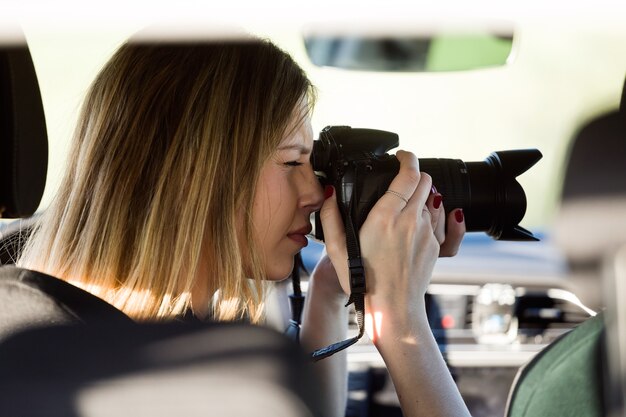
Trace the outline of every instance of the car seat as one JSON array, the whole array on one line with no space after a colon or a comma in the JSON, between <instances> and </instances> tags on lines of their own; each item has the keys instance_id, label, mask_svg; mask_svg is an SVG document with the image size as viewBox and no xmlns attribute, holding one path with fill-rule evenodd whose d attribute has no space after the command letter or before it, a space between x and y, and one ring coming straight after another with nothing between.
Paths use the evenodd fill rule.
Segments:
<instances>
[{"instance_id":1,"label":"car seat","mask_svg":"<svg viewBox=\"0 0 626 417\"><path fill-rule=\"evenodd\" d=\"M551 344L537 355L519 371L513 384L507 407L507 416L512 417L530 416L553 417L571 416L600 417L605 416L603 403L605 359L604 332L604 318L602 313L584 322L575 329Z\"/></svg>"},{"instance_id":2,"label":"car seat","mask_svg":"<svg viewBox=\"0 0 626 417\"><path fill-rule=\"evenodd\" d=\"M220 416L318 416L323 405L315 393L316 381L305 356L293 342L274 330L242 323L229 324L172 322L164 324L138 324L108 303L66 282L45 274L11 266L2 266L0 270L0 416L50 416L89 417L151 415ZM0 206L5 217L31 216L38 207L45 185L47 161L47 139L43 109L33 64L26 43L16 45L0 45ZM3 249L9 262L14 260L23 240L9 237ZM15 236L21 236L23 229L20 225Z\"/></svg>"},{"instance_id":3,"label":"car seat","mask_svg":"<svg viewBox=\"0 0 626 417\"><path fill-rule=\"evenodd\" d=\"M588 280L587 287L595 287L600 294L602 289L602 261L626 241L626 164L626 81L622 95L621 109L594 120L581 130L572 145L564 182L561 208L555 229L556 241L567 257L573 270L583 271L583 275ZM510 417L593 416L606 416L606 393L610 387L606 387L607 361L605 313L599 313L554 342L532 359L527 365L520 369L509 395L506 415Z\"/></svg>"},{"instance_id":4,"label":"car seat","mask_svg":"<svg viewBox=\"0 0 626 417\"><path fill-rule=\"evenodd\" d=\"M86 326L57 326L22 332L0 344L0 416L88 417L183 416L187 417L204 416L308 417L321 415L310 363L291 341L274 331L267 328L239 323L179 323L134 325L111 323Z\"/></svg>"},{"instance_id":5,"label":"car seat","mask_svg":"<svg viewBox=\"0 0 626 417\"><path fill-rule=\"evenodd\" d=\"M0 141L1 145L0 158L0 204L1 209L0 217L18 219L11 223L1 223L0 228L0 265L13 263L34 222L29 216L33 215L39 206L46 183L48 156L47 132L39 85L30 52L24 40L0 45ZM22 37L19 30L13 30L17 39Z\"/></svg>"},{"instance_id":6,"label":"car seat","mask_svg":"<svg viewBox=\"0 0 626 417\"><path fill-rule=\"evenodd\" d=\"M554 223L553 233L555 244L564 254L569 263L571 280L580 289L581 299L588 307L597 310L606 306L601 289L597 283L601 278L601 261L608 252L615 249L626 240L626 179L626 123L624 113L616 110L594 119L580 130L571 146L564 177L560 209Z\"/></svg>"},{"instance_id":7,"label":"car seat","mask_svg":"<svg viewBox=\"0 0 626 417\"><path fill-rule=\"evenodd\" d=\"M32 215L38 207L43 193L46 181L48 155L47 136L44 113L38 84L32 60L28 48L23 44L0 45L0 142L2 146L0 153L0 205L2 218L20 218Z\"/></svg>"}]
</instances>

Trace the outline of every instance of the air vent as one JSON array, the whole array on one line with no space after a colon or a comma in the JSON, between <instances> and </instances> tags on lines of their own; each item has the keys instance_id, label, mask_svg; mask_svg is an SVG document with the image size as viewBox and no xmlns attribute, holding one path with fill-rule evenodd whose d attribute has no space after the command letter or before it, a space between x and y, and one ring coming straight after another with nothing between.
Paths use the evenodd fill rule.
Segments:
<instances>
[{"instance_id":1,"label":"air vent","mask_svg":"<svg viewBox=\"0 0 626 417\"><path fill-rule=\"evenodd\" d=\"M515 313L518 319L519 327L519 335L523 342L529 342L548 343L576 326L590 317L589 311L569 297L554 297L562 294L550 294L550 291L527 292L517 298ZM563 291L564 295L572 294Z\"/></svg>"},{"instance_id":2,"label":"air vent","mask_svg":"<svg viewBox=\"0 0 626 417\"><path fill-rule=\"evenodd\" d=\"M471 329L472 325L472 319L474 303L474 297L468 297L467 300L466 308L465 321L464 327L467 329Z\"/></svg>"},{"instance_id":3,"label":"air vent","mask_svg":"<svg viewBox=\"0 0 626 417\"><path fill-rule=\"evenodd\" d=\"M565 300L555 298L554 300L555 308L561 312L561 320L550 324L550 328L562 328L571 329L584 321L591 316L585 311L577 305Z\"/></svg>"}]
</instances>

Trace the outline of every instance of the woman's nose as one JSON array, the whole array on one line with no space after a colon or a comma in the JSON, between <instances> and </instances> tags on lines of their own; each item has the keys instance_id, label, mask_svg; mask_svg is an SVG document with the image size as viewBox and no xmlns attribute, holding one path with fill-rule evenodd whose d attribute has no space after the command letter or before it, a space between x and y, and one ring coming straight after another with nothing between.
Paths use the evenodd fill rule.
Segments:
<instances>
[{"instance_id":1,"label":"woman's nose","mask_svg":"<svg viewBox=\"0 0 626 417\"><path fill-rule=\"evenodd\" d=\"M307 175L305 179L305 188L302 193L301 204L304 208L307 208L311 212L315 212L320 210L324 201L324 190L313 170L311 169Z\"/></svg>"}]
</instances>

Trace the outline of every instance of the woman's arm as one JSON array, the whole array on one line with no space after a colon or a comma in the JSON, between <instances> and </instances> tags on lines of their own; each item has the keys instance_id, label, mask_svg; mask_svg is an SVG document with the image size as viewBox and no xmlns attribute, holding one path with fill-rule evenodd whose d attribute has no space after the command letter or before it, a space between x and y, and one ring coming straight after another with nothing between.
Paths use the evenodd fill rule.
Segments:
<instances>
[{"instance_id":1,"label":"woman's arm","mask_svg":"<svg viewBox=\"0 0 626 417\"><path fill-rule=\"evenodd\" d=\"M309 287L307 292L301 330L301 344L308 353L336 342L346 339L348 323L348 308L344 307L347 298L340 285L335 271L329 258L324 256L315 269L309 281ZM345 415L347 396L347 362L346 351L344 350L314 364L322 385L318 388L324 403L325 416L332 417Z\"/></svg>"},{"instance_id":2,"label":"woman's arm","mask_svg":"<svg viewBox=\"0 0 626 417\"><path fill-rule=\"evenodd\" d=\"M418 318L407 327L395 326L393 320L382 320L384 324L374 342L385 362L395 387L403 412L403 416L470 416L468 411L445 363L426 319L426 311L423 301L419 307L421 311Z\"/></svg>"},{"instance_id":3,"label":"woman's arm","mask_svg":"<svg viewBox=\"0 0 626 417\"><path fill-rule=\"evenodd\" d=\"M462 211L456 210L449 214L447 231L441 195L433 189L430 176L420 173L418 159L412 154L400 150L397 154L401 164L400 171L388 188L394 192L383 195L370 212L360 231L361 254L364 261L367 283L366 314L370 316L372 325L368 333L385 361L400 399L405 417L426 416L467 416L469 413L448 370L428 325L424 299L437 257L455 255L465 230ZM336 268L344 292L349 293L346 246L342 223L334 194L325 203L320 213L324 227L327 251Z\"/></svg>"}]
</instances>

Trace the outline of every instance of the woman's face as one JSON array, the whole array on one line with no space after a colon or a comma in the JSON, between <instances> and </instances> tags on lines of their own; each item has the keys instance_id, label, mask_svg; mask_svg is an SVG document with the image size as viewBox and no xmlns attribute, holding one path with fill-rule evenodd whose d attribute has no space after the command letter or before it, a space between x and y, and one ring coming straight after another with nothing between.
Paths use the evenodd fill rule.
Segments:
<instances>
[{"instance_id":1,"label":"woman's face","mask_svg":"<svg viewBox=\"0 0 626 417\"><path fill-rule=\"evenodd\" d=\"M258 182L252 212L255 238L265 265L265 271L268 279L279 280L286 278L292 272L294 256L307 244L306 234L311 233L310 214L320 209L324 200L322 188L313 171L310 161L313 144L313 135L310 119L306 119L298 129L283 139L274 153L262 168Z\"/></svg>"}]
</instances>

